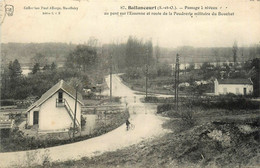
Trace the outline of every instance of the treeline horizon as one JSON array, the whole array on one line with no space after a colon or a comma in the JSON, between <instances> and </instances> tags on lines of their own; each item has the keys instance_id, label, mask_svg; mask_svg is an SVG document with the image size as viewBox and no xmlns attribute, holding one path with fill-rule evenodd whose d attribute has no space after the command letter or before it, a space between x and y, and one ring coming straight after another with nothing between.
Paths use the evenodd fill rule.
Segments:
<instances>
[{"instance_id":1,"label":"treeline horizon","mask_svg":"<svg viewBox=\"0 0 260 168\"><path fill-rule=\"evenodd\" d=\"M32 59L35 55L40 53L46 57L49 63L54 62L58 64L63 64L66 60L68 54L74 50L77 46L82 45L88 45L88 43L81 44L67 43L56 42L36 43L17 43L12 42L8 43L1 43L1 56L2 62L8 63L13 60L18 59L21 65L33 65ZM163 63L165 62L170 63L174 63L176 58L177 52L180 56L180 63L192 63L215 62L227 62L225 61L233 62L233 54L232 50L233 44L230 44L230 47L198 47L186 46L171 48L161 47L157 44L153 44L150 40L150 49L152 46L152 57L159 62ZM238 47L237 60L238 62L242 62L256 58L260 58L260 44L256 44L248 47ZM112 43L107 44L97 45L97 50L103 51L104 50L116 50L111 53L116 53L115 57L119 60L126 55L117 55L123 53L132 52L131 50L126 51L127 42L118 44ZM132 38L144 44L148 42L141 39L138 39L130 36L129 38Z\"/></svg>"},{"instance_id":2,"label":"treeline horizon","mask_svg":"<svg viewBox=\"0 0 260 168\"><path fill-rule=\"evenodd\" d=\"M191 47L182 47L175 50L165 50L157 45L153 45L152 40L144 40L130 36L126 43L114 44L109 44L100 46L98 40L94 38L88 40L87 44L81 45L76 45L60 43L28 44L15 44L4 46L2 53L3 55L1 65L1 98L25 98L31 95L35 96L39 96L50 87L62 79L69 81L76 77L78 82L82 84L83 88L91 88L98 84L104 83L104 76L110 73L125 73L125 77L130 80L135 79L142 79L146 76L151 79L163 77L169 78L172 74L172 68L169 64L174 62L175 54L179 53L181 62L186 59L191 58L190 54L195 55L209 54L216 61L222 61L219 55L229 58L229 62L239 62L241 56L245 56L247 52L250 57L254 58L260 56L260 47L246 49L239 48L235 42L230 49L222 50L212 49L202 50ZM209 74L210 68L208 64L211 60L204 57L204 65L201 66L200 74ZM22 74L22 65L27 60L32 71L28 76ZM217 76L216 71L209 76L202 76L206 79ZM242 68L252 64L248 58ZM167 53L172 61L164 62L162 58L167 58ZM237 76L244 77L250 72L243 72ZM228 64L225 70L229 74L230 68ZM219 66L215 68L220 72L222 67ZM187 70L195 69L190 65ZM257 66L259 58L255 60ZM259 70L255 73L258 77ZM59 67L60 62L64 65ZM252 67L248 69L253 70Z\"/></svg>"}]
</instances>

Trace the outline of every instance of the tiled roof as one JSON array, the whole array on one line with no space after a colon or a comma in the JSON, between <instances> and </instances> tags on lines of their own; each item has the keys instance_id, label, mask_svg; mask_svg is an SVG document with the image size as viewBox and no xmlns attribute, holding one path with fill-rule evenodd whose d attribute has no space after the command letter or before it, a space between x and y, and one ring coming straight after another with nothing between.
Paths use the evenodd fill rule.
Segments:
<instances>
[{"instance_id":1,"label":"tiled roof","mask_svg":"<svg viewBox=\"0 0 260 168\"><path fill-rule=\"evenodd\" d=\"M219 84L253 84L251 80L249 79L220 79L218 80Z\"/></svg>"},{"instance_id":2,"label":"tiled roof","mask_svg":"<svg viewBox=\"0 0 260 168\"><path fill-rule=\"evenodd\" d=\"M26 112L30 111L33 108L39 106L46 101L50 97L61 89L62 90L68 94L73 98L75 99L76 95L76 91L73 87L69 85L65 82L62 80L61 80L51 88L41 96L41 98L34 103L28 108ZM82 104L83 106L82 99L82 95L79 93L78 92L77 98L78 102Z\"/></svg>"}]
</instances>

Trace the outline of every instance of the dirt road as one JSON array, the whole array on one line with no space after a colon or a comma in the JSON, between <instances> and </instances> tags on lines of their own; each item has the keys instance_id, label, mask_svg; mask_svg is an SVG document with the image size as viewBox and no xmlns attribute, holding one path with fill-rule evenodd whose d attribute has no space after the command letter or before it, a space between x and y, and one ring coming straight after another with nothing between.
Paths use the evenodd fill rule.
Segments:
<instances>
[{"instance_id":1,"label":"dirt road","mask_svg":"<svg viewBox=\"0 0 260 168\"><path fill-rule=\"evenodd\" d=\"M117 75L113 75L113 81L112 85L113 91L113 96L118 96L122 97L123 103L129 108L130 114L130 122L135 125L135 129L130 131L126 131L125 124L116 129L108 133L95 138L75 143L59 146L43 149L34 150L17 152L0 153L0 167L28 166L35 164L42 164L45 159L55 162L56 161L64 161L74 159L79 159L83 157L90 157L97 156L105 152L112 151L126 147L131 145L136 144L146 139L150 139L153 137L161 135L167 132L167 130L164 130L161 125L165 119L161 117L155 115L155 109L150 106L141 103L139 99L143 96L141 95L135 95L133 91L123 84L120 79ZM106 83L107 81L109 87L109 78L106 78ZM103 93L108 94L109 90Z\"/></svg>"}]
</instances>

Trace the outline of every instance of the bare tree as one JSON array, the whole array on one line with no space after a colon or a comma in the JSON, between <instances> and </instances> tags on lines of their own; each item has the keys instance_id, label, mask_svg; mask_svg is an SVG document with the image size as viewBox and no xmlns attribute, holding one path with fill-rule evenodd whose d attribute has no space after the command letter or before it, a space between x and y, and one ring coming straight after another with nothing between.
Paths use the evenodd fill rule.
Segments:
<instances>
[{"instance_id":1,"label":"bare tree","mask_svg":"<svg viewBox=\"0 0 260 168\"><path fill-rule=\"evenodd\" d=\"M218 50L216 48L214 49L213 50L213 54L216 62L219 67L220 60L219 55L219 54Z\"/></svg>"},{"instance_id":2,"label":"bare tree","mask_svg":"<svg viewBox=\"0 0 260 168\"><path fill-rule=\"evenodd\" d=\"M237 41L235 41L233 45L233 46L232 50L233 54L234 65L236 65L237 61L237 54L238 50Z\"/></svg>"},{"instance_id":3,"label":"bare tree","mask_svg":"<svg viewBox=\"0 0 260 168\"><path fill-rule=\"evenodd\" d=\"M159 63L160 53L160 48L157 41L157 44L155 48L156 64L157 63L158 64Z\"/></svg>"}]
</instances>

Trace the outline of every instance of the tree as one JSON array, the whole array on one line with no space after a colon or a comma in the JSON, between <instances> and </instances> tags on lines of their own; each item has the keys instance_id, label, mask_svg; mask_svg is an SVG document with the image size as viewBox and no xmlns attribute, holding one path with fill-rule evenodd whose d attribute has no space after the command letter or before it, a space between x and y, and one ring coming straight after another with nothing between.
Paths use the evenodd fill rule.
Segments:
<instances>
[{"instance_id":1,"label":"tree","mask_svg":"<svg viewBox=\"0 0 260 168\"><path fill-rule=\"evenodd\" d=\"M153 45L151 40L150 40L146 42L146 47L148 60L147 61L148 65L151 65L153 62Z\"/></svg>"},{"instance_id":2,"label":"tree","mask_svg":"<svg viewBox=\"0 0 260 168\"><path fill-rule=\"evenodd\" d=\"M233 53L233 57L234 65L236 65L237 61L237 54L238 50L237 41L235 41L233 45L232 51Z\"/></svg>"},{"instance_id":3,"label":"tree","mask_svg":"<svg viewBox=\"0 0 260 168\"><path fill-rule=\"evenodd\" d=\"M21 67L19 62L16 58L14 62L11 61L9 64L9 68L8 66L9 70L9 75L11 79L17 78L21 77L22 73Z\"/></svg>"},{"instance_id":4,"label":"tree","mask_svg":"<svg viewBox=\"0 0 260 168\"><path fill-rule=\"evenodd\" d=\"M32 87L30 84L30 81L28 79L24 78L23 77L20 81L19 85L16 86L14 91L13 98L16 99L24 99L28 97L31 93Z\"/></svg>"},{"instance_id":5,"label":"tree","mask_svg":"<svg viewBox=\"0 0 260 168\"><path fill-rule=\"evenodd\" d=\"M50 70L56 70L57 66L53 61L50 68L52 69Z\"/></svg>"},{"instance_id":6,"label":"tree","mask_svg":"<svg viewBox=\"0 0 260 168\"><path fill-rule=\"evenodd\" d=\"M2 64L3 70L1 74L1 98L8 98L10 90L10 77L9 68L7 66L3 65Z\"/></svg>"},{"instance_id":7,"label":"tree","mask_svg":"<svg viewBox=\"0 0 260 168\"><path fill-rule=\"evenodd\" d=\"M125 69L125 68L128 63L126 61L126 45L124 44L113 44L113 45L109 47L112 49L112 52L111 52L114 66L119 70Z\"/></svg>"},{"instance_id":8,"label":"tree","mask_svg":"<svg viewBox=\"0 0 260 168\"><path fill-rule=\"evenodd\" d=\"M187 69L188 73L190 71L193 71L195 68L195 64L194 63L190 63L190 64Z\"/></svg>"},{"instance_id":9,"label":"tree","mask_svg":"<svg viewBox=\"0 0 260 168\"><path fill-rule=\"evenodd\" d=\"M92 46L90 47L96 48L98 44L98 39L94 37L91 37L88 39L87 46Z\"/></svg>"},{"instance_id":10,"label":"tree","mask_svg":"<svg viewBox=\"0 0 260 168\"><path fill-rule=\"evenodd\" d=\"M145 73L142 69L137 67L138 68L134 67L129 67L128 69L127 67L126 74L129 79L138 79L142 77L143 77L144 73Z\"/></svg>"},{"instance_id":11,"label":"tree","mask_svg":"<svg viewBox=\"0 0 260 168\"><path fill-rule=\"evenodd\" d=\"M141 67L146 64L151 65L153 62L153 45L151 40L150 40L145 43L142 42L142 40L138 40L138 39L131 36L130 36L126 44L126 50L125 48L126 54L126 58L125 62L128 64L125 64L129 67Z\"/></svg>"},{"instance_id":12,"label":"tree","mask_svg":"<svg viewBox=\"0 0 260 168\"><path fill-rule=\"evenodd\" d=\"M254 58L259 58L260 56L260 44L256 44L249 47L249 57L252 61Z\"/></svg>"},{"instance_id":13,"label":"tree","mask_svg":"<svg viewBox=\"0 0 260 168\"><path fill-rule=\"evenodd\" d=\"M159 48L158 43L155 48L155 53L156 61L157 65L159 63L159 59L161 54L160 51L160 46Z\"/></svg>"},{"instance_id":14,"label":"tree","mask_svg":"<svg viewBox=\"0 0 260 168\"><path fill-rule=\"evenodd\" d=\"M4 70L2 74L1 75L1 94L2 98L15 98L15 90L16 90L18 86L20 86L22 78L22 72L20 64L18 60L16 59L12 62L11 60L8 66L8 68L6 67L4 67Z\"/></svg>"},{"instance_id":15,"label":"tree","mask_svg":"<svg viewBox=\"0 0 260 168\"><path fill-rule=\"evenodd\" d=\"M229 78L235 78L233 79L240 78L245 78L246 79L247 78L247 74L246 71L241 71L243 70L239 71L231 71L229 74Z\"/></svg>"},{"instance_id":16,"label":"tree","mask_svg":"<svg viewBox=\"0 0 260 168\"><path fill-rule=\"evenodd\" d=\"M251 65L252 69L251 67L251 74L250 72L251 79L253 83L254 93L253 92L254 96L258 96L256 97L260 96L260 59L258 58L256 58L252 60Z\"/></svg>"},{"instance_id":17,"label":"tree","mask_svg":"<svg viewBox=\"0 0 260 168\"><path fill-rule=\"evenodd\" d=\"M69 80L68 84L73 87L73 88L79 92L82 92L83 88L82 82L79 78L73 77Z\"/></svg>"},{"instance_id":18,"label":"tree","mask_svg":"<svg viewBox=\"0 0 260 168\"><path fill-rule=\"evenodd\" d=\"M165 63L160 63L162 64L158 64L157 67L157 75L160 76L171 76L172 70L171 66L169 64Z\"/></svg>"},{"instance_id":19,"label":"tree","mask_svg":"<svg viewBox=\"0 0 260 168\"><path fill-rule=\"evenodd\" d=\"M22 73L21 67L19 61L16 59L15 59L12 66L13 70L13 74L15 78L16 77L17 78L18 76L18 78L21 77Z\"/></svg>"},{"instance_id":20,"label":"tree","mask_svg":"<svg viewBox=\"0 0 260 168\"><path fill-rule=\"evenodd\" d=\"M46 56L40 53L36 53L36 54L33 59L32 59L34 64L38 63L40 66L44 66L44 65L48 64L48 60L47 60Z\"/></svg>"},{"instance_id":21,"label":"tree","mask_svg":"<svg viewBox=\"0 0 260 168\"><path fill-rule=\"evenodd\" d=\"M22 76L22 72L20 64L18 60L16 59L15 58L14 62L10 62L9 66L10 82L10 88L12 92L13 90L19 83Z\"/></svg>"},{"instance_id":22,"label":"tree","mask_svg":"<svg viewBox=\"0 0 260 168\"><path fill-rule=\"evenodd\" d=\"M217 63L218 66L220 61L218 50L216 48L214 49L213 50L213 54Z\"/></svg>"},{"instance_id":23,"label":"tree","mask_svg":"<svg viewBox=\"0 0 260 168\"><path fill-rule=\"evenodd\" d=\"M66 66L69 67L71 67L78 68L79 70L83 70L84 72L88 71L92 69L96 69L98 59L97 56L97 52L96 48L90 46L82 45L78 45L75 50L71 52L67 58L66 62Z\"/></svg>"},{"instance_id":24,"label":"tree","mask_svg":"<svg viewBox=\"0 0 260 168\"><path fill-rule=\"evenodd\" d=\"M209 70L211 66L209 62L205 62L201 65L200 69L204 72L202 73L205 73Z\"/></svg>"},{"instance_id":25,"label":"tree","mask_svg":"<svg viewBox=\"0 0 260 168\"><path fill-rule=\"evenodd\" d=\"M13 62L11 61L10 60L8 68L9 76L10 78L13 74Z\"/></svg>"},{"instance_id":26,"label":"tree","mask_svg":"<svg viewBox=\"0 0 260 168\"><path fill-rule=\"evenodd\" d=\"M134 67L139 66L140 68L140 64L136 64L137 62L138 57L140 56L139 52L139 48L138 47L140 42L136 39L131 36L128 39L126 46L126 62L129 64L125 64L129 66L127 67Z\"/></svg>"},{"instance_id":27,"label":"tree","mask_svg":"<svg viewBox=\"0 0 260 168\"><path fill-rule=\"evenodd\" d=\"M37 73L40 69L40 65L41 64L37 63L33 66L32 72L33 74Z\"/></svg>"},{"instance_id":28,"label":"tree","mask_svg":"<svg viewBox=\"0 0 260 168\"><path fill-rule=\"evenodd\" d=\"M50 65L46 64L43 68L43 70L50 70Z\"/></svg>"}]
</instances>

